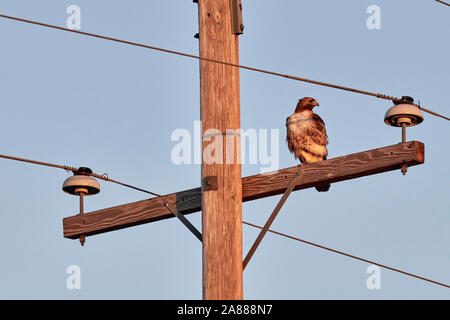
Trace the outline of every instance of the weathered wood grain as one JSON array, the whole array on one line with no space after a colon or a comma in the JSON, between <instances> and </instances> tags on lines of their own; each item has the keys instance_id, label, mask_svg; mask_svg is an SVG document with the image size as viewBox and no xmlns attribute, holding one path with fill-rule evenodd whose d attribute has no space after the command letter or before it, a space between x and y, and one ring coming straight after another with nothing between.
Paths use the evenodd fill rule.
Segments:
<instances>
[{"instance_id":1,"label":"weathered wood grain","mask_svg":"<svg viewBox=\"0 0 450 320\"><path fill-rule=\"evenodd\" d=\"M423 143L414 141L415 142L408 142L339 157L303 166L302 174L297 181L297 185L293 190L299 190L309 188L321 184L332 183L399 169L403 163L410 167L424 162L424 147ZM294 176L296 172L296 166L266 174L247 177L243 179L243 201L253 200L283 193Z\"/></svg>"},{"instance_id":2,"label":"weathered wood grain","mask_svg":"<svg viewBox=\"0 0 450 320\"><path fill-rule=\"evenodd\" d=\"M225 164L203 160L202 167L202 179L209 176L217 176L218 188L214 190L202 191L203 264L203 298L209 300L243 300L242 238L242 177L240 159L231 159ZM239 68L209 62L202 60L200 64L200 100L202 127L202 133L204 137L213 130L217 130L222 133L228 130L238 130L240 126L240 103ZM239 64L238 37L231 32L231 9L229 0L203 0L198 2L199 14L199 51L201 57ZM240 149L239 137L235 138L233 147L222 144L222 150L216 148L215 157L220 152L225 162L232 150L234 157ZM212 142L207 139L203 140L202 153L205 157L205 151ZM215 136L214 141L223 137Z\"/></svg>"},{"instance_id":3,"label":"weathered wood grain","mask_svg":"<svg viewBox=\"0 0 450 320\"><path fill-rule=\"evenodd\" d=\"M64 233L64 237L68 238L77 239L80 234L93 235L156 221L174 217L174 216L164 205L164 201L168 201L176 204L178 212L185 214L196 212L201 210L201 188L196 188L180 192L118 206L104 209L81 215L79 214L69 217L63 219Z\"/></svg>"},{"instance_id":4,"label":"weathered wood grain","mask_svg":"<svg viewBox=\"0 0 450 320\"><path fill-rule=\"evenodd\" d=\"M201 188L196 188L163 196L100 210L85 214L68 217L63 219L64 237L68 238L77 239L80 234L92 235L174 217L163 204L164 200L176 201L177 210L183 214L193 213L201 210ZM424 163L424 143L413 141L335 158L304 166L302 174L297 180L295 190L306 189L325 182L332 183L389 171L400 169L402 164L412 166ZM242 201L249 201L283 193L286 189L296 171L297 167L295 166L266 174L250 176L242 179Z\"/></svg>"}]
</instances>

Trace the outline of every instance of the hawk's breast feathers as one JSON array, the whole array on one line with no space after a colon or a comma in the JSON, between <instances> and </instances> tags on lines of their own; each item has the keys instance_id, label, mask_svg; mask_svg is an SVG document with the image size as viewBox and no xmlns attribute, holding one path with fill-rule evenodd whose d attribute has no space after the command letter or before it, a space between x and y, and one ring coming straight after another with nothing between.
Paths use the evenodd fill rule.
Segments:
<instances>
[{"instance_id":1,"label":"hawk's breast feathers","mask_svg":"<svg viewBox=\"0 0 450 320\"><path fill-rule=\"evenodd\" d=\"M294 113L286 119L287 133L286 139L288 144L289 150L303 163L310 163L325 160L328 154L327 147L328 141L324 121L316 114L311 110L302 110L304 111Z\"/></svg>"}]
</instances>

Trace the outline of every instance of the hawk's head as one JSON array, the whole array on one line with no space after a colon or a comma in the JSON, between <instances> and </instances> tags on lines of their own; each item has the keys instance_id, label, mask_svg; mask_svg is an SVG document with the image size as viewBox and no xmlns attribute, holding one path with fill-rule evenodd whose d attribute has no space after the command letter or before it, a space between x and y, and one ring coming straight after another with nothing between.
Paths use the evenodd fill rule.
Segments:
<instances>
[{"instance_id":1,"label":"hawk's head","mask_svg":"<svg viewBox=\"0 0 450 320\"><path fill-rule=\"evenodd\" d=\"M319 103L313 98L309 97L305 97L301 99L300 99L296 107L295 113L301 112L305 110L312 110L315 106L319 106Z\"/></svg>"}]
</instances>

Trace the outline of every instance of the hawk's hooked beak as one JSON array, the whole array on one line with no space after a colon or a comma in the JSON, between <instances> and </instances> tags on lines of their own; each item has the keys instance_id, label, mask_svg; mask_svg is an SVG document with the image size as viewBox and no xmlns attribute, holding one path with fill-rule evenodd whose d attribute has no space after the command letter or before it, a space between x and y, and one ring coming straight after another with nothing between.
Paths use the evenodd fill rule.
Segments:
<instances>
[{"instance_id":1,"label":"hawk's hooked beak","mask_svg":"<svg viewBox=\"0 0 450 320\"><path fill-rule=\"evenodd\" d=\"M315 99L313 102L313 106L319 106L319 104Z\"/></svg>"}]
</instances>

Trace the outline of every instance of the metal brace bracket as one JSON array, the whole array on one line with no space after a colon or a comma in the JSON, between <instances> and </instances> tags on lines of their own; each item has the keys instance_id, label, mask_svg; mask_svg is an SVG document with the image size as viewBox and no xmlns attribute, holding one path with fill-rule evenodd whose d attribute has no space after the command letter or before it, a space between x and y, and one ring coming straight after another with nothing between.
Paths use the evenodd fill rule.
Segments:
<instances>
[{"instance_id":1,"label":"metal brace bracket","mask_svg":"<svg viewBox=\"0 0 450 320\"><path fill-rule=\"evenodd\" d=\"M202 243L202 236L201 232L196 229L194 225L193 225L185 218L183 214L179 213L176 207L171 203L167 201L164 201L164 206L174 215L198 238Z\"/></svg>"},{"instance_id":2,"label":"metal brace bracket","mask_svg":"<svg viewBox=\"0 0 450 320\"><path fill-rule=\"evenodd\" d=\"M291 181L288 187L285 191L282 197L277 204L271 215L262 229L259 234L246 256L243 262L243 270L246 267L259 245L276 217L287 199L295 187L295 183L298 178L301 174L303 165L299 165L295 175Z\"/></svg>"},{"instance_id":3,"label":"metal brace bracket","mask_svg":"<svg viewBox=\"0 0 450 320\"><path fill-rule=\"evenodd\" d=\"M217 176L207 176L203 178L203 184L202 182L203 189L204 191L217 190L218 188L218 180Z\"/></svg>"},{"instance_id":4,"label":"metal brace bracket","mask_svg":"<svg viewBox=\"0 0 450 320\"><path fill-rule=\"evenodd\" d=\"M235 34L240 35L244 33L244 28L242 10L242 1L240 0L230 0L231 16L231 21L232 33Z\"/></svg>"}]
</instances>

